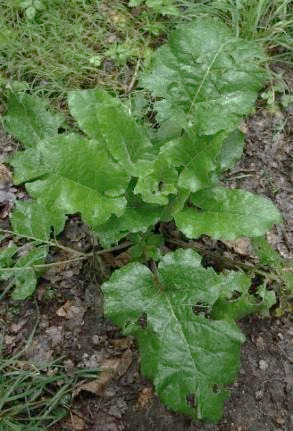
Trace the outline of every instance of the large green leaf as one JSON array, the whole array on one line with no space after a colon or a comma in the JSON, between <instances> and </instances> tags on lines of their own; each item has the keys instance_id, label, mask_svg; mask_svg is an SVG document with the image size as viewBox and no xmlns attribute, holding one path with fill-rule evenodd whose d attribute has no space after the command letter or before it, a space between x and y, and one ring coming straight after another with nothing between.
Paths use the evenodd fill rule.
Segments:
<instances>
[{"instance_id":1,"label":"large green leaf","mask_svg":"<svg viewBox=\"0 0 293 431\"><path fill-rule=\"evenodd\" d=\"M172 34L168 43L157 50L153 56L149 69L145 72L140 82L141 86L151 91L153 96L161 98L154 106L158 114L157 119L165 129L172 128L173 136L191 124L195 125L198 134L212 134L224 129L233 129L240 122L241 117L249 113L252 109L259 90L264 83L265 75L259 65L264 56L262 51L257 44L236 38L224 24L211 19L201 19L180 27Z\"/></svg>"},{"instance_id":2,"label":"large green leaf","mask_svg":"<svg viewBox=\"0 0 293 431\"><path fill-rule=\"evenodd\" d=\"M243 190L226 189L221 187L214 187L216 188L205 189L192 194L191 199L196 208L187 208L176 214L175 219L177 227L189 238L195 238L203 234L209 235L216 239L231 240L243 236L252 237L256 237L261 235L271 228L274 223L281 223L282 219L279 211L270 200L264 197L258 196Z\"/></svg>"},{"instance_id":3,"label":"large green leaf","mask_svg":"<svg viewBox=\"0 0 293 431\"><path fill-rule=\"evenodd\" d=\"M145 175L149 169L151 161L153 149L152 145L142 128L137 125L127 109L120 101L112 97L102 89L91 90L75 91L69 93L68 100L69 106L71 113L78 123L81 129L91 138L105 141L108 150L114 159L120 163L131 175L136 176Z\"/></svg>"},{"instance_id":4,"label":"large green leaf","mask_svg":"<svg viewBox=\"0 0 293 431\"><path fill-rule=\"evenodd\" d=\"M4 123L6 131L12 135L24 145L28 147L34 147L40 140L54 136L58 133L58 128L63 124L64 120L60 114L53 114L48 109L48 104L40 98L34 95L10 93L8 101L8 113L4 118Z\"/></svg>"},{"instance_id":5,"label":"large green leaf","mask_svg":"<svg viewBox=\"0 0 293 431\"><path fill-rule=\"evenodd\" d=\"M255 310L255 301L247 291L249 280L244 274L233 273L217 274L210 268L206 269L201 266L201 257L192 250L177 250L176 252L167 254L160 263L156 272L152 273L148 267L138 263L132 263L113 273L109 281L103 284L102 289L105 296L105 315L122 329L125 334L132 334L137 337L141 356L141 366L143 374L152 380L161 399L168 407L196 418L218 422L222 414L224 401L227 397L229 391L224 386L232 382L239 368L240 347L245 338L235 323L233 317L248 314ZM231 305L230 296L233 291L240 292L239 297ZM240 310L234 305L244 300L242 296L246 297L244 310ZM220 317L213 318L213 312L220 314L221 305L227 298ZM262 308L270 306L272 301L264 302Z\"/></svg>"},{"instance_id":6,"label":"large green leaf","mask_svg":"<svg viewBox=\"0 0 293 431\"><path fill-rule=\"evenodd\" d=\"M90 141L76 134L66 136L60 135L49 140L41 141L36 147L35 152L23 153L25 163L21 165L21 156L17 156L15 164L13 159L11 163L15 169L15 175L23 181L30 180L26 185L28 192L44 206L54 212L67 214L80 213L84 221L93 225L104 222L113 214L120 216L124 211L126 204L126 199L122 196L126 189L130 178L123 168L110 157L102 144L94 140ZM41 177L32 178L31 170L34 171L36 152L38 153L39 167L35 174L42 173Z\"/></svg>"}]
</instances>

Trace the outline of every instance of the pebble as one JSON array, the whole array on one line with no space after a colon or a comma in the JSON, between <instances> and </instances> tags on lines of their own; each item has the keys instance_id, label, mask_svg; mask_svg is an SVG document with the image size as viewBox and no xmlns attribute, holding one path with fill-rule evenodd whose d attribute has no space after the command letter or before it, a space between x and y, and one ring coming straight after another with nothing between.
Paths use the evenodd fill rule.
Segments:
<instances>
[{"instance_id":1,"label":"pebble","mask_svg":"<svg viewBox=\"0 0 293 431\"><path fill-rule=\"evenodd\" d=\"M263 391L261 390L259 390L255 392L255 396L256 400L261 400L263 397Z\"/></svg>"},{"instance_id":2,"label":"pebble","mask_svg":"<svg viewBox=\"0 0 293 431\"><path fill-rule=\"evenodd\" d=\"M94 345L98 345L100 342L100 338L102 338L97 335L93 335L92 338L92 342Z\"/></svg>"},{"instance_id":3,"label":"pebble","mask_svg":"<svg viewBox=\"0 0 293 431\"><path fill-rule=\"evenodd\" d=\"M266 371L268 367L268 363L266 361L262 360L260 360L259 363L259 368L264 371L265 369Z\"/></svg>"},{"instance_id":4,"label":"pebble","mask_svg":"<svg viewBox=\"0 0 293 431\"><path fill-rule=\"evenodd\" d=\"M280 425L284 425L286 423L286 419L282 416L278 416L275 418L275 422Z\"/></svg>"}]
</instances>

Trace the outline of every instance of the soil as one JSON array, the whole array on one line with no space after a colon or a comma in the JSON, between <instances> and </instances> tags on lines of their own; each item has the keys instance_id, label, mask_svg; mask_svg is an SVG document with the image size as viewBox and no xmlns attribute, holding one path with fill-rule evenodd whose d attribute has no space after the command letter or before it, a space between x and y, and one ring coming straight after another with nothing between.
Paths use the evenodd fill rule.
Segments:
<instances>
[{"instance_id":1,"label":"soil","mask_svg":"<svg viewBox=\"0 0 293 431\"><path fill-rule=\"evenodd\" d=\"M113 374L104 373L102 382L93 382L92 387L80 385L74 389L75 397L71 414L67 420L56 426L54 430L117 431L196 431L288 431L293 429L293 375L292 371L293 353L292 337L293 331L289 316L262 318L253 316L239 323L248 340L242 349L242 366L239 377L231 387L231 398L226 404L224 416L219 424L204 424L171 412L164 407L154 393L151 383L139 375L139 357L134 339L122 336L119 330L103 317L103 306L99 285L127 255L107 254L103 259L84 263L72 263L62 267L55 267L44 273L38 288L35 301L29 300L19 306L7 299L0 304L0 321L4 322L6 353L10 355L23 344L37 323L37 330L25 354L26 358L36 362L49 360L62 356L68 372L76 366L93 368L115 364ZM275 115L264 109L260 109L246 123L247 142L245 156L224 179L232 187L239 187L269 196L279 206L284 218L284 225L273 230L269 235L269 240L285 258L293 257L293 235L292 142L289 137L293 127L292 112L286 111ZM86 227L82 225L78 217L72 217L60 239L64 244L83 251L90 247L90 238ZM13 144L5 135L0 134L2 152L14 150ZM23 191L11 188L5 191L11 206L13 196ZM57 251L50 257L53 261L67 258L65 251ZM8 226L8 208L2 215L2 226Z\"/></svg>"}]
</instances>

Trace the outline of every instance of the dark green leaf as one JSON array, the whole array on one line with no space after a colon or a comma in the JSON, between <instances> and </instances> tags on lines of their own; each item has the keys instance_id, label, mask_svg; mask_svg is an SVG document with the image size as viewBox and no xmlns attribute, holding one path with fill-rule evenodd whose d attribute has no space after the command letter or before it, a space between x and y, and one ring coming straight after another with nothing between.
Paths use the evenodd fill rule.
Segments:
<instances>
[{"instance_id":1,"label":"dark green leaf","mask_svg":"<svg viewBox=\"0 0 293 431\"><path fill-rule=\"evenodd\" d=\"M158 272L152 273L144 264L132 263L113 273L109 281L103 284L102 289L105 296L105 315L122 329L125 334L132 334L137 337L141 355L141 366L143 374L153 380L156 389L162 401L170 408L195 418L213 421L218 421L222 415L224 402L229 392L224 386L232 382L239 368L240 347L245 338L233 320L233 317L250 313L255 310L255 305L245 304L244 310L235 310L235 306L228 301L220 318L212 319L214 306L215 314L221 312L222 290L227 294L235 290L240 291L240 296L247 295L247 291L249 279L243 274L217 274L210 268L206 269L201 266L201 257L191 250L177 250L176 252L167 254L159 265Z\"/></svg>"}]
</instances>

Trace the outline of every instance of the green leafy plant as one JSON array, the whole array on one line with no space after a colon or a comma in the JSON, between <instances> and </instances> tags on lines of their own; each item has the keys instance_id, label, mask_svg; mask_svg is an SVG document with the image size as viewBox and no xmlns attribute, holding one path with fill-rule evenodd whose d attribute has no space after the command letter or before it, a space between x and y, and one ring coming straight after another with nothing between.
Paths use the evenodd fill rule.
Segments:
<instances>
[{"instance_id":1,"label":"green leafy plant","mask_svg":"<svg viewBox=\"0 0 293 431\"><path fill-rule=\"evenodd\" d=\"M139 86L145 89L155 117L155 128L137 118L125 104L100 89L73 91L68 94L69 109L81 132L58 133L59 119L46 109L31 109L25 125L16 120L26 108L20 99L12 95L9 101L9 110L4 122L8 133L21 138L25 148L10 160L16 184L24 184L32 200L17 203L11 221L14 233L48 243L52 230L55 236L62 232L67 215L79 213L83 221L89 225L103 247L109 247L125 237L146 236L132 251L135 260L146 259L152 270L138 262L119 269L103 287L106 314L127 333L136 334L142 353L142 368L145 375L151 377L161 398L169 407L197 418L214 421L220 418L227 391L224 386L232 381L239 366L239 350L244 338L235 324L236 320L252 312L263 312L275 302L274 294L263 285L250 292L250 279L243 272L218 274L201 266L199 257L195 252L179 250L163 257L164 251L154 252L161 244L159 237L145 240L157 222L173 222L189 239L207 235L215 239L229 240L244 236L257 238L281 220L280 213L270 200L242 190L227 189L219 183L222 172L232 167L241 155L243 147L243 134L237 129L243 117L252 111L256 97L267 76L262 69L263 53L257 44L236 38L222 23L204 18L178 28L167 43L157 50L140 80ZM160 261L157 268L153 261Z\"/></svg>"},{"instance_id":2,"label":"green leafy plant","mask_svg":"<svg viewBox=\"0 0 293 431\"><path fill-rule=\"evenodd\" d=\"M137 263L132 263L114 273L108 282L104 283L102 288L105 296L105 308L106 316L123 329L123 333L135 335L138 341L141 357L141 366L143 374L153 380L157 391L161 399L168 407L196 418L218 421L222 414L224 401L227 397L228 391L224 386L232 382L239 368L240 354L240 347L245 338L234 321L256 311L266 310L275 303L274 293L266 291L263 286L257 289L262 301L257 302L255 296L249 293L250 279L243 273L232 272L217 274L210 268L206 269L201 266L201 257L195 251L179 249L173 253L166 254L153 273L147 266Z\"/></svg>"}]
</instances>

